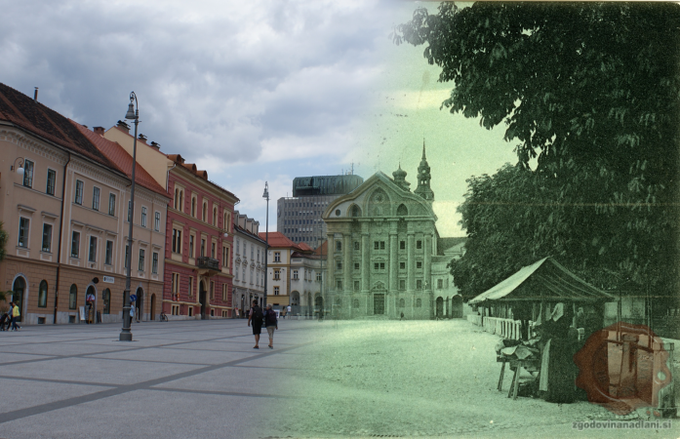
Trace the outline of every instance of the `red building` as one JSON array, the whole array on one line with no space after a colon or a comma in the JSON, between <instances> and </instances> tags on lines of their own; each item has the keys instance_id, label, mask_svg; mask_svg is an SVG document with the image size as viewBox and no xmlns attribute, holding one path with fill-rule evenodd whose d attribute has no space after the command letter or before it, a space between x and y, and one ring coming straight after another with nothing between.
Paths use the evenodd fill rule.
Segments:
<instances>
[{"instance_id":1,"label":"red building","mask_svg":"<svg viewBox=\"0 0 680 439\"><path fill-rule=\"evenodd\" d=\"M160 151L160 145L154 142L147 144L146 137L140 134L137 143L137 160L166 190L170 199L167 210L162 309L170 319L232 317L232 264L231 260L233 244L232 225L234 206L239 200L234 194L209 181L207 172L196 168L195 164L185 162L184 158L178 154L166 155ZM105 133L107 138L118 143L128 150L132 148L133 138L126 123L120 122Z\"/></svg>"}]
</instances>

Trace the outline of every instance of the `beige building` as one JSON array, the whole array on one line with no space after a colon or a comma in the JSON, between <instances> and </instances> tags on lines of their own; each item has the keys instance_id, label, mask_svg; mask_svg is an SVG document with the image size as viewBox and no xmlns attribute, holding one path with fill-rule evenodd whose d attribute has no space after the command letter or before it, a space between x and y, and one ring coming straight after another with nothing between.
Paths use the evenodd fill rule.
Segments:
<instances>
[{"instance_id":1,"label":"beige building","mask_svg":"<svg viewBox=\"0 0 680 439\"><path fill-rule=\"evenodd\" d=\"M259 222L235 210L233 229L234 238L233 265L233 294L234 306L237 310L240 317L245 317L254 299L262 304L264 296L265 262L264 258L266 250L264 239L259 237Z\"/></svg>"},{"instance_id":2,"label":"beige building","mask_svg":"<svg viewBox=\"0 0 680 439\"><path fill-rule=\"evenodd\" d=\"M123 291L125 284L125 252L128 234L127 206L129 202L131 157L113 143L104 141L101 135L71 121L36 101L0 83L0 185L3 195L0 205L0 219L8 235L7 256L0 266L0 288L11 291L11 298L19 305L24 323L74 323L82 321L121 321ZM155 226L165 222L167 199L162 190L139 165L133 226L132 290L141 293L140 310L143 317L148 317L162 282L162 256L165 239L164 228Z\"/></svg>"}]
</instances>

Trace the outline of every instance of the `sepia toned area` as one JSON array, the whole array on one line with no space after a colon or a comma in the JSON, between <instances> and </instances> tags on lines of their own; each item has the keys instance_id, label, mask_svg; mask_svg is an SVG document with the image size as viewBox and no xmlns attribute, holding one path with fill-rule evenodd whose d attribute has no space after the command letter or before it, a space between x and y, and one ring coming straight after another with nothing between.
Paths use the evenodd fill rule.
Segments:
<instances>
[{"instance_id":1,"label":"sepia toned area","mask_svg":"<svg viewBox=\"0 0 680 439\"><path fill-rule=\"evenodd\" d=\"M442 437L483 438L594 437L611 438L644 437L676 438L680 430L674 419L669 429L607 429L579 431L574 423L596 422L645 420L649 418L643 409L625 416L618 416L603 408L585 401L578 401L568 404L552 404L541 399L521 396L515 400L508 396L513 374L508 369L501 390L497 389L501 364L496 362L495 348L500 338L465 320L459 319L444 321L394 321L382 320L326 321L299 329L308 343L281 356L285 366L295 365L284 378L286 393L294 396L262 419L266 428L260 434L266 437ZM524 371L521 377L523 382L530 376ZM676 361L674 373L679 372Z\"/></svg>"}]
</instances>

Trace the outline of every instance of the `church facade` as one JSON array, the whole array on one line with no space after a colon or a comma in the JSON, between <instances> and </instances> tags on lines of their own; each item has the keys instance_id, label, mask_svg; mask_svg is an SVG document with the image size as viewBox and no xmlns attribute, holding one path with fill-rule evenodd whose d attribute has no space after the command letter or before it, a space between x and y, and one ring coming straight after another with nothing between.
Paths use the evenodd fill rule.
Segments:
<instances>
[{"instance_id":1,"label":"church facade","mask_svg":"<svg viewBox=\"0 0 680 439\"><path fill-rule=\"evenodd\" d=\"M437 309L437 288L449 284L448 273L438 273L435 260L440 253L438 246L440 239L436 227L437 218L432 209L434 194L430 187L430 170L423 145L423 155L418 171L418 186L412 193L401 166L391 177L379 171L350 193L340 197L330 204L322 216L327 226L328 250L326 276L326 291L323 297L323 311L332 317L342 319L381 316L388 318L399 318L416 319L432 319L440 316Z\"/></svg>"}]
</instances>

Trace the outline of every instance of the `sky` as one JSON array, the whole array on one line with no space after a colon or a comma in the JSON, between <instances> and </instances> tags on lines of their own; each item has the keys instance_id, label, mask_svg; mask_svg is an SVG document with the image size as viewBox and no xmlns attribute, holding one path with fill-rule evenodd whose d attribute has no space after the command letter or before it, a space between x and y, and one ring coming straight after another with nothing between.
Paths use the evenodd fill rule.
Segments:
<instances>
[{"instance_id":1,"label":"sky","mask_svg":"<svg viewBox=\"0 0 680 439\"><path fill-rule=\"evenodd\" d=\"M424 3L401 0L251 0L244 2L201 0L187 1L69 0L0 1L4 15L0 33L0 81L30 96L39 87L38 101L83 125L110 127L125 116L131 90L138 96L140 120L139 132L161 144L161 152L180 155L208 171L209 179L237 195L241 200L236 209L259 221L264 231L266 203L262 197L265 180L270 188L269 231L276 230L276 199L292 195L292 179L298 176L336 175L352 171L366 179L379 170L390 176L401 165L414 189L424 140L431 171L440 236L463 236L456 210L467 188L465 180L473 175L492 174L506 162L516 162L513 146L504 141L502 130L485 131L477 121L439 109L454 85L437 83L440 68L428 65L422 54L424 46L394 45L388 36L395 25L408 21L414 9ZM429 2L424 4L434 12L437 4Z\"/></svg>"}]
</instances>

